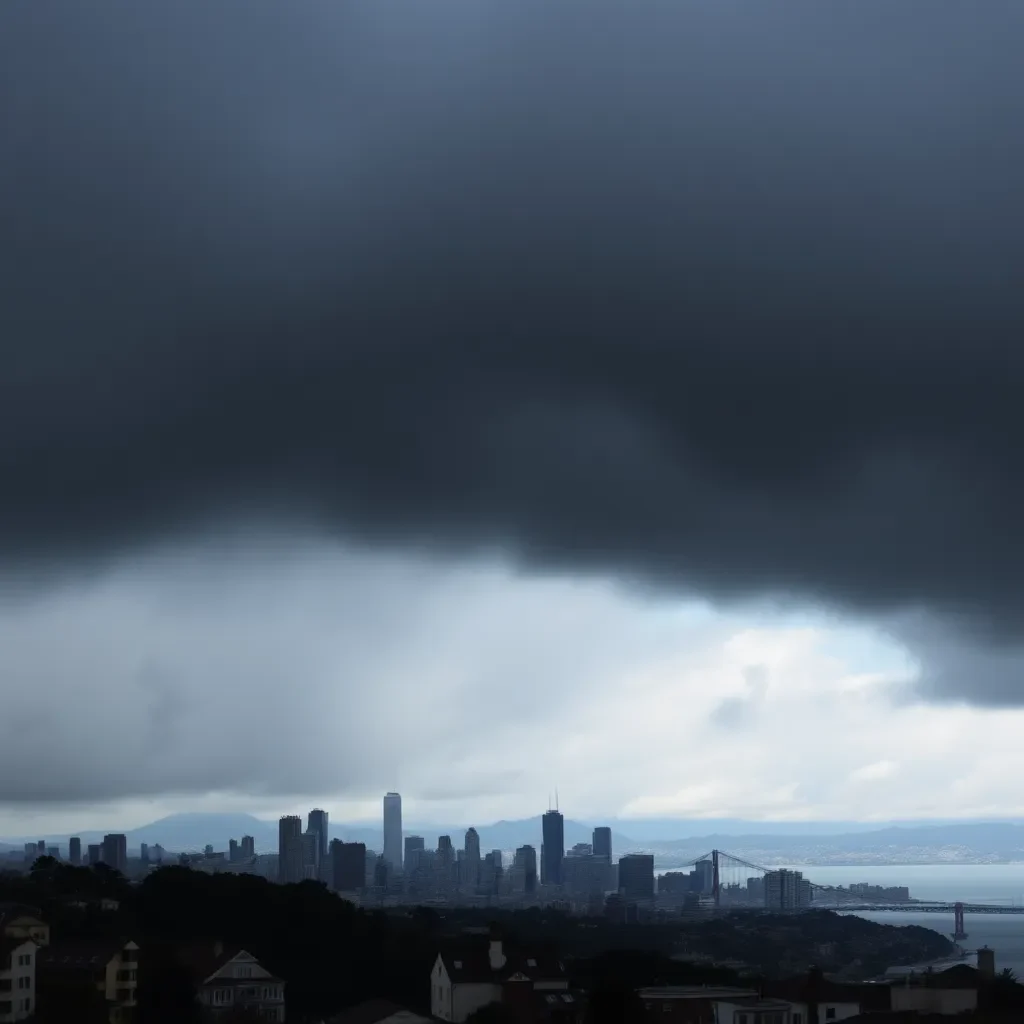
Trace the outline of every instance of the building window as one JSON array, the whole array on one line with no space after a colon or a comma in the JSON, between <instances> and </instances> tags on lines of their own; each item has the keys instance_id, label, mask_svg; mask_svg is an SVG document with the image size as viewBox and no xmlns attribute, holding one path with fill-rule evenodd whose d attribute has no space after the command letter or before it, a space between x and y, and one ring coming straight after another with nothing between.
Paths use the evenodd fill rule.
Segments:
<instances>
[{"instance_id":1,"label":"building window","mask_svg":"<svg viewBox=\"0 0 1024 1024\"><path fill-rule=\"evenodd\" d=\"M836 1020L836 1007L827 1007L825 1016L827 1020Z\"/></svg>"},{"instance_id":2,"label":"building window","mask_svg":"<svg viewBox=\"0 0 1024 1024\"><path fill-rule=\"evenodd\" d=\"M27 1011L31 1010L31 998L26 998L23 1002L23 1010Z\"/></svg>"},{"instance_id":3,"label":"building window","mask_svg":"<svg viewBox=\"0 0 1024 1024\"><path fill-rule=\"evenodd\" d=\"M18 978L18 989L27 989L31 987L31 978L27 976L22 976Z\"/></svg>"},{"instance_id":4,"label":"building window","mask_svg":"<svg viewBox=\"0 0 1024 1024\"><path fill-rule=\"evenodd\" d=\"M802 1024L802 1018L801 1013L797 1012L792 1014L792 1024Z\"/></svg>"},{"instance_id":5,"label":"building window","mask_svg":"<svg viewBox=\"0 0 1024 1024\"><path fill-rule=\"evenodd\" d=\"M18 966L27 966L31 965L31 954L23 954L18 956Z\"/></svg>"}]
</instances>

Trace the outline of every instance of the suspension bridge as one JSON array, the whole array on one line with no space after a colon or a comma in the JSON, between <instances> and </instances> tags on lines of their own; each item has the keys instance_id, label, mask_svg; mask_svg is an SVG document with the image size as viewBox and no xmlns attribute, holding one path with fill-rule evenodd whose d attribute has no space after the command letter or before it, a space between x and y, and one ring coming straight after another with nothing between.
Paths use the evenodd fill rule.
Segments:
<instances>
[{"instance_id":1,"label":"suspension bridge","mask_svg":"<svg viewBox=\"0 0 1024 1024\"><path fill-rule=\"evenodd\" d=\"M964 920L966 914L1024 914L1024 907L1004 904L929 901L891 896L879 891L881 887L859 886L855 888L818 884L803 876L801 871L765 867L716 849L683 864L677 870L691 869L697 876L695 888L702 894L702 902L716 909L737 910L775 908L797 910L824 909L869 912L902 912L952 914L954 919L953 939L959 941L967 937Z\"/></svg>"}]
</instances>

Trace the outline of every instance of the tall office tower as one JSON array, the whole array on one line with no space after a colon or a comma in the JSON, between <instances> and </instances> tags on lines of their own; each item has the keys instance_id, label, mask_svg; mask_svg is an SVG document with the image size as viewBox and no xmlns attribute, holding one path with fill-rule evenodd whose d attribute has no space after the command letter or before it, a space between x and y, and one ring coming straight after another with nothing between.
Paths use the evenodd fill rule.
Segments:
<instances>
[{"instance_id":1,"label":"tall office tower","mask_svg":"<svg viewBox=\"0 0 1024 1024\"><path fill-rule=\"evenodd\" d=\"M283 816L279 821L278 866L278 879L281 884L300 881L302 877L302 849L301 845L302 825L301 818L295 815Z\"/></svg>"},{"instance_id":2,"label":"tall office tower","mask_svg":"<svg viewBox=\"0 0 1024 1024\"><path fill-rule=\"evenodd\" d=\"M449 886L453 880L456 862L456 856L451 837L447 835L440 835L438 841L435 863L438 884L443 888Z\"/></svg>"},{"instance_id":3,"label":"tall office tower","mask_svg":"<svg viewBox=\"0 0 1024 1024\"><path fill-rule=\"evenodd\" d=\"M78 837L71 837L69 840L69 863L73 865L81 865L81 839Z\"/></svg>"},{"instance_id":4,"label":"tall office tower","mask_svg":"<svg viewBox=\"0 0 1024 1024\"><path fill-rule=\"evenodd\" d=\"M101 844L88 844L87 849L88 865L93 866L102 861L102 848Z\"/></svg>"},{"instance_id":5,"label":"tall office tower","mask_svg":"<svg viewBox=\"0 0 1024 1024\"><path fill-rule=\"evenodd\" d=\"M48 856L56 860L60 860L59 846L53 845L47 847L47 856Z\"/></svg>"},{"instance_id":6,"label":"tall office tower","mask_svg":"<svg viewBox=\"0 0 1024 1024\"><path fill-rule=\"evenodd\" d=\"M765 873L763 878L765 907L769 909L780 909L785 910L800 909L810 905L810 885L804 883L802 872L783 869Z\"/></svg>"},{"instance_id":7,"label":"tall office tower","mask_svg":"<svg viewBox=\"0 0 1024 1024\"><path fill-rule=\"evenodd\" d=\"M593 831L592 839L593 855L597 857L605 857L610 863L612 856L612 839L610 827L596 827Z\"/></svg>"},{"instance_id":8,"label":"tall office tower","mask_svg":"<svg viewBox=\"0 0 1024 1024\"><path fill-rule=\"evenodd\" d=\"M475 828L471 827L465 832L464 849L464 882L470 887L474 887L479 883L481 866L480 843L478 834Z\"/></svg>"},{"instance_id":9,"label":"tall office tower","mask_svg":"<svg viewBox=\"0 0 1024 1024\"><path fill-rule=\"evenodd\" d=\"M564 857L564 818L558 810L548 810L542 817L542 825L543 845L542 852L544 876L544 885L560 885L562 881L562 861Z\"/></svg>"},{"instance_id":10,"label":"tall office tower","mask_svg":"<svg viewBox=\"0 0 1024 1024\"><path fill-rule=\"evenodd\" d=\"M43 856L46 855L46 845L45 840L39 840L37 843L37 851L39 856Z\"/></svg>"},{"instance_id":11,"label":"tall office tower","mask_svg":"<svg viewBox=\"0 0 1024 1024\"><path fill-rule=\"evenodd\" d=\"M629 854L620 858L618 864L619 877L618 886L620 894L628 901L651 900L654 896L654 857L650 854Z\"/></svg>"},{"instance_id":12,"label":"tall office tower","mask_svg":"<svg viewBox=\"0 0 1024 1024\"><path fill-rule=\"evenodd\" d=\"M385 860L395 870L402 870L402 812L401 797L399 793L390 792L385 795L383 803L383 856Z\"/></svg>"},{"instance_id":13,"label":"tall office tower","mask_svg":"<svg viewBox=\"0 0 1024 1024\"><path fill-rule=\"evenodd\" d=\"M710 859L707 859L696 862L694 869L696 880L695 891L705 895L712 893L714 873L713 868L713 863Z\"/></svg>"},{"instance_id":14,"label":"tall office tower","mask_svg":"<svg viewBox=\"0 0 1024 1024\"><path fill-rule=\"evenodd\" d=\"M127 855L126 836L122 834L109 834L104 836L102 844L102 859L105 864L123 874L127 868Z\"/></svg>"},{"instance_id":15,"label":"tall office tower","mask_svg":"<svg viewBox=\"0 0 1024 1024\"><path fill-rule=\"evenodd\" d=\"M34 842L25 843L24 852L24 861L27 866L31 866L38 857L38 845Z\"/></svg>"},{"instance_id":16,"label":"tall office tower","mask_svg":"<svg viewBox=\"0 0 1024 1024\"><path fill-rule=\"evenodd\" d=\"M425 849L425 842L423 838L418 836L406 836L404 842L404 865L406 873L410 874L415 871L420 859L420 855Z\"/></svg>"},{"instance_id":17,"label":"tall office tower","mask_svg":"<svg viewBox=\"0 0 1024 1024\"><path fill-rule=\"evenodd\" d=\"M163 847L159 844L155 844L153 858L155 862L158 866L163 864L165 852Z\"/></svg>"},{"instance_id":18,"label":"tall office tower","mask_svg":"<svg viewBox=\"0 0 1024 1024\"><path fill-rule=\"evenodd\" d=\"M307 830L301 837L301 879L310 879L315 880L320 878L321 865L319 858L319 832Z\"/></svg>"},{"instance_id":19,"label":"tall office tower","mask_svg":"<svg viewBox=\"0 0 1024 1024\"><path fill-rule=\"evenodd\" d=\"M495 849L490 852L496 868L500 869L504 867L503 854L500 849Z\"/></svg>"},{"instance_id":20,"label":"tall office tower","mask_svg":"<svg viewBox=\"0 0 1024 1024\"><path fill-rule=\"evenodd\" d=\"M516 850L515 854L514 865L523 870L525 891L530 894L536 890L537 880L537 854L535 848L530 845L524 845Z\"/></svg>"},{"instance_id":21,"label":"tall office tower","mask_svg":"<svg viewBox=\"0 0 1024 1024\"><path fill-rule=\"evenodd\" d=\"M236 839L230 838L229 842L228 859L230 863L234 863L238 861L239 857L239 845Z\"/></svg>"},{"instance_id":22,"label":"tall office tower","mask_svg":"<svg viewBox=\"0 0 1024 1024\"><path fill-rule=\"evenodd\" d=\"M308 813L307 832L317 832L320 838L318 851L319 863L323 865L327 864L329 843L328 834L328 812L320 809L313 809Z\"/></svg>"},{"instance_id":23,"label":"tall office tower","mask_svg":"<svg viewBox=\"0 0 1024 1024\"><path fill-rule=\"evenodd\" d=\"M242 859L250 859L255 858L254 837L246 835L242 837L241 844L241 855Z\"/></svg>"},{"instance_id":24,"label":"tall office tower","mask_svg":"<svg viewBox=\"0 0 1024 1024\"><path fill-rule=\"evenodd\" d=\"M366 882L366 862L367 856L365 844L359 843L344 843L340 840L334 839L330 845L331 877L332 888L340 892L351 892L363 890Z\"/></svg>"},{"instance_id":25,"label":"tall office tower","mask_svg":"<svg viewBox=\"0 0 1024 1024\"><path fill-rule=\"evenodd\" d=\"M149 865L149 851L148 844L142 843L140 846L140 859L143 865Z\"/></svg>"}]
</instances>

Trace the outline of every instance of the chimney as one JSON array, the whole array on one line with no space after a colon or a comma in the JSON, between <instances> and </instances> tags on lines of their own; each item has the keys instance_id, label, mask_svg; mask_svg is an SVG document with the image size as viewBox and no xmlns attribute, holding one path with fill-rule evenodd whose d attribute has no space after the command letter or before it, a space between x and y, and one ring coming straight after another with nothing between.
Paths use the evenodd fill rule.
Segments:
<instances>
[{"instance_id":1,"label":"chimney","mask_svg":"<svg viewBox=\"0 0 1024 1024\"><path fill-rule=\"evenodd\" d=\"M503 952L501 940L492 936L489 945L489 960L490 966L493 971L498 971L506 964L506 958Z\"/></svg>"}]
</instances>

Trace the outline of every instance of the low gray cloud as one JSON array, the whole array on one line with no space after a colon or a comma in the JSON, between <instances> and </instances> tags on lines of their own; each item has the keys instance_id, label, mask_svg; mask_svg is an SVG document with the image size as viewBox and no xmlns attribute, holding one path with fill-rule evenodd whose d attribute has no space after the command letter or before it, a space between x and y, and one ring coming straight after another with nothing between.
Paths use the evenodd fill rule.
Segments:
<instances>
[{"instance_id":1,"label":"low gray cloud","mask_svg":"<svg viewBox=\"0 0 1024 1024\"><path fill-rule=\"evenodd\" d=\"M678 642L680 629L645 625L643 605L633 606L603 584L517 578L498 563L445 565L425 560L370 557L345 548L297 544L270 551L256 538L238 546L168 548L147 573L132 561L118 563L100 577L32 604L0 610L4 712L0 719L0 803L62 804L219 791L266 798L321 794L358 801L401 786L426 801L469 799L505 792L523 783L528 745L542 740L582 700L595 699L626 670Z\"/></svg>"}]
</instances>

